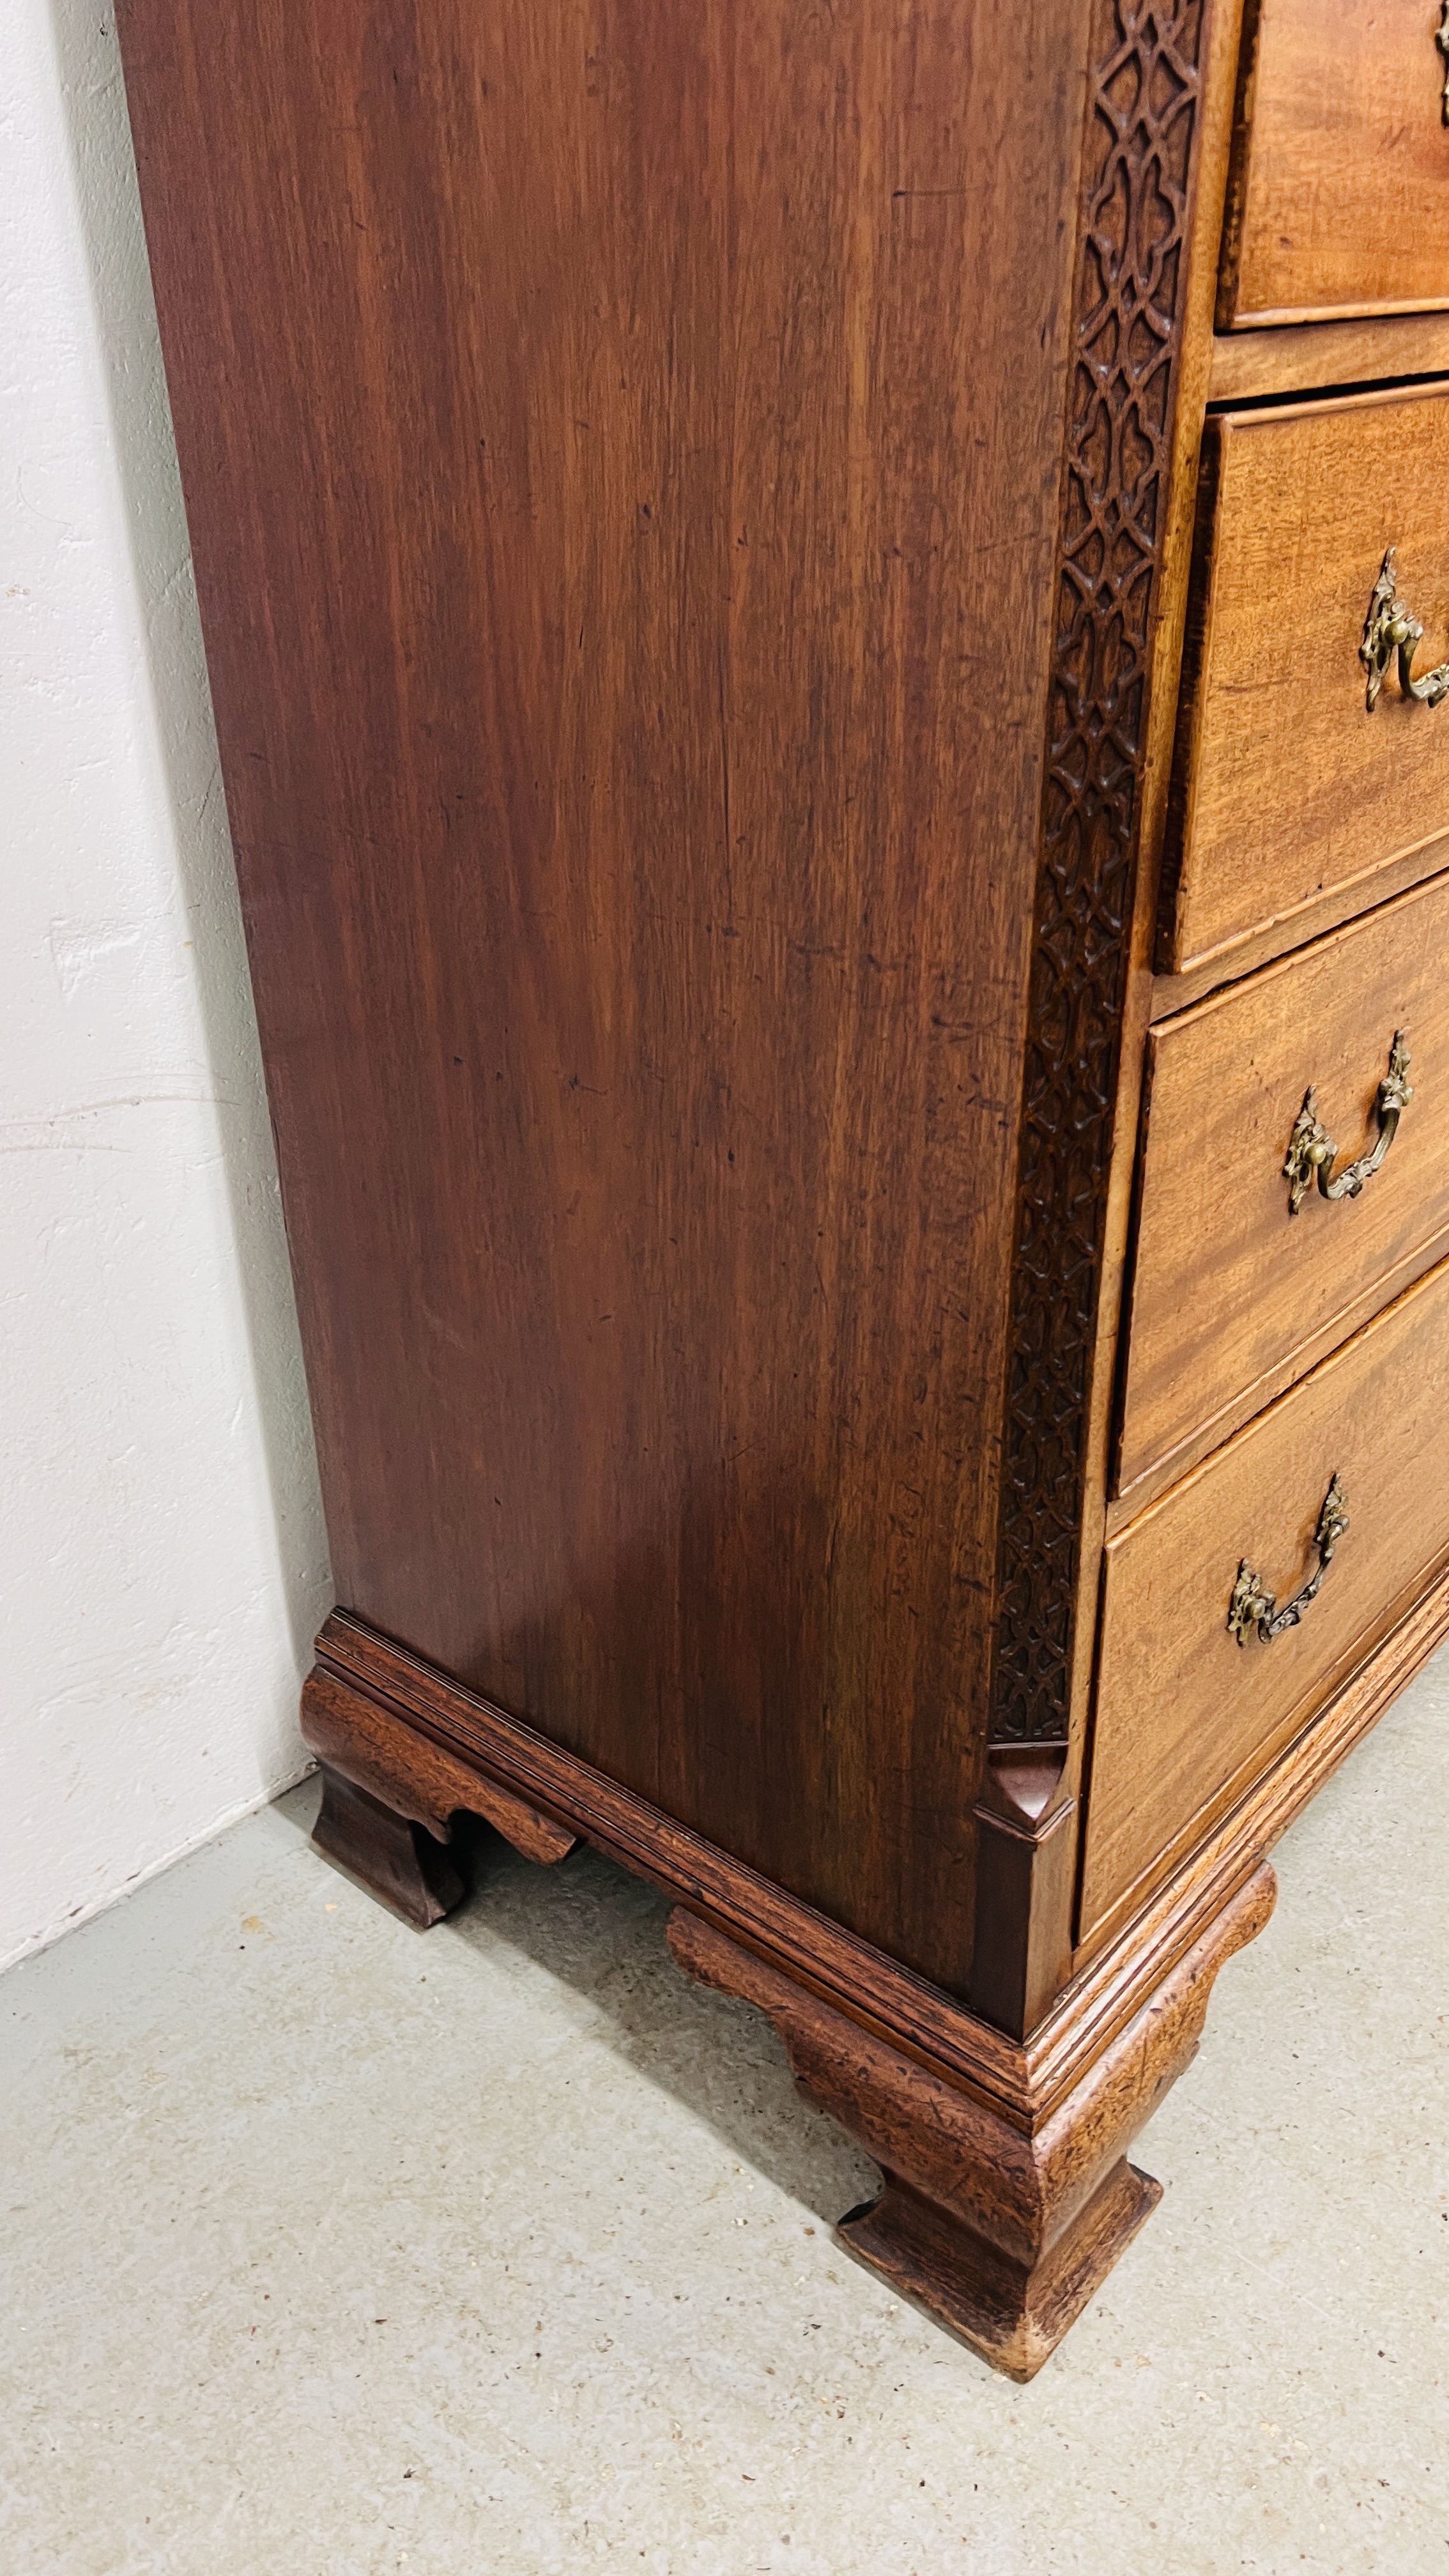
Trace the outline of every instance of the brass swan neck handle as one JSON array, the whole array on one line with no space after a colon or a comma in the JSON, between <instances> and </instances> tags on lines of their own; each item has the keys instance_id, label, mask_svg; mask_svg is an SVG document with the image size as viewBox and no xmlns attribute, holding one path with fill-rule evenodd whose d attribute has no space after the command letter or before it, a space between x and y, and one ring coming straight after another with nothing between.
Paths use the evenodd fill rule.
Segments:
<instances>
[{"instance_id":1,"label":"brass swan neck handle","mask_svg":"<svg viewBox=\"0 0 1449 2576\"><path fill-rule=\"evenodd\" d=\"M1313 1540L1318 1563L1293 1597L1279 1609L1274 1593L1266 1589L1245 1558L1240 1564L1230 1603L1226 1626L1242 1649L1253 1634L1268 1644L1302 1619L1306 1609L1317 1596L1338 1543L1350 1526L1344 1490L1335 1472L1321 1508Z\"/></svg>"},{"instance_id":2,"label":"brass swan neck handle","mask_svg":"<svg viewBox=\"0 0 1449 2576\"><path fill-rule=\"evenodd\" d=\"M1411 674L1414 653L1424 628L1398 594L1394 568L1396 547L1388 547L1371 597L1359 657L1367 673L1366 704L1369 713L1375 709L1387 670L1397 655L1400 692L1406 697L1436 708L1449 694L1449 664L1439 665L1415 681Z\"/></svg>"},{"instance_id":3,"label":"brass swan neck handle","mask_svg":"<svg viewBox=\"0 0 1449 2576\"><path fill-rule=\"evenodd\" d=\"M1386 1078L1379 1084L1373 1111L1380 1132L1373 1147L1332 1177L1331 1169L1339 1149L1318 1115L1316 1090L1310 1085L1294 1126L1282 1171L1289 1184L1289 1212L1296 1215L1315 1180L1321 1197L1330 1201L1356 1197L1383 1163L1397 1133L1400 1116L1415 1096L1406 1076L1411 1062L1405 1030L1395 1031Z\"/></svg>"}]
</instances>

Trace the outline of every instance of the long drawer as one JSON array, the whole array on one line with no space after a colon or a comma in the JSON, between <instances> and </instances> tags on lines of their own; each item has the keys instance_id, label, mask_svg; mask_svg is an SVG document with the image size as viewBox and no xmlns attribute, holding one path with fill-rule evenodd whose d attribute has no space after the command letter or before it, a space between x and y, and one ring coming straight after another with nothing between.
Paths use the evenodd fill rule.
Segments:
<instances>
[{"instance_id":1,"label":"long drawer","mask_svg":"<svg viewBox=\"0 0 1449 2576\"><path fill-rule=\"evenodd\" d=\"M1442 876L1156 1028L1149 1041L1136 1239L1128 1313L1116 1487L1119 1494L1212 1446L1341 1339L1432 1260L1449 1216L1449 877ZM1340 1147L1332 1161L1312 1161L1327 1136Z\"/></svg>"},{"instance_id":2,"label":"long drawer","mask_svg":"<svg viewBox=\"0 0 1449 2576\"><path fill-rule=\"evenodd\" d=\"M1449 215L1449 141L1441 104L1447 63L1436 45L1436 0L1247 0L1218 305L1218 329L1449 305L1443 239Z\"/></svg>"},{"instance_id":3,"label":"long drawer","mask_svg":"<svg viewBox=\"0 0 1449 2576\"><path fill-rule=\"evenodd\" d=\"M1107 1546L1097 1700L1085 1844L1081 1938L1098 1938L1133 1907L1226 1803L1260 1772L1398 1615L1449 1547L1449 1262L1440 1265ZM1242 1644L1229 1629L1230 1610L1257 1586L1281 1611L1321 1566L1314 1538L1333 1517L1332 1493L1349 1515L1315 1598L1270 1642L1251 1624Z\"/></svg>"},{"instance_id":4,"label":"long drawer","mask_svg":"<svg viewBox=\"0 0 1449 2576\"><path fill-rule=\"evenodd\" d=\"M1291 945L1294 915L1332 889L1358 888L1368 903L1374 872L1419 852L1426 875L1449 857L1449 707L1402 691L1399 656L1387 637L1397 603L1424 627L1409 668L1419 686L1449 650L1449 510L1445 506L1445 457L1449 450L1449 382L1425 388L1216 416L1205 425L1196 546L1170 804L1159 967L1185 970L1276 927ZM1388 665L1369 705L1371 674L1362 656L1371 616Z\"/></svg>"}]
</instances>

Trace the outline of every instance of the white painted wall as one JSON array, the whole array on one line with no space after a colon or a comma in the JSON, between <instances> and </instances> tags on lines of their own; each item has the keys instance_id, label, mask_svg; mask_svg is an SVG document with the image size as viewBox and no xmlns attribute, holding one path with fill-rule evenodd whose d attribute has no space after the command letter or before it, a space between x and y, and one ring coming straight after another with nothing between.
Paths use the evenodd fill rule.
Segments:
<instances>
[{"instance_id":1,"label":"white painted wall","mask_svg":"<svg viewBox=\"0 0 1449 2576\"><path fill-rule=\"evenodd\" d=\"M81 1919L298 1775L305 1763L295 1717L299 1676L328 1596L325 1543L200 638L113 31L104 7L75 0L5 0L0 58L0 1316L6 1466L0 1481L0 1966Z\"/></svg>"}]
</instances>

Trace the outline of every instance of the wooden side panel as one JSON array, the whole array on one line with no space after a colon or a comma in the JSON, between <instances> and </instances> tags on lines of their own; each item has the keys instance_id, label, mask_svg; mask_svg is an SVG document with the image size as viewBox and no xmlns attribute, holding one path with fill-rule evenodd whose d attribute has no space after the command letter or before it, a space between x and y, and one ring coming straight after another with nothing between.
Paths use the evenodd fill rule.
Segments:
<instances>
[{"instance_id":1,"label":"wooden side panel","mask_svg":"<svg viewBox=\"0 0 1449 2576\"><path fill-rule=\"evenodd\" d=\"M956 1985L971 1947L972 1800L984 1723L1012 1188L1062 448L1067 319L1088 6L934 8L909 0L804 14L778 0L669 11L647 1L124 0L121 32L292 1240L339 1592L362 1615L839 1918Z\"/></svg>"},{"instance_id":2,"label":"wooden side panel","mask_svg":"<svg viewBox=\"0 0 1449 2576\"><path fill-rule=\"evenodd\" d=\"M1447 65L1437 48L1434 0L1251 0L1245 31L1245 63L1219 308L1219 327L1449 305L1442 243L1449 210L1449 140L1440 106Z\"/></svg>"},{"instance_id":3,"label":"wooden side panel","mask_svg":"<svg viewBox=\"0 0 1449 2576\"><path fill-rule=\"evenodd\" d=\"M1209 422L1203 461L1205 505L1169 823L1161 968L1185 970L1275 926L1283 948L1293 943L1296 915L1331 889L1364 886L1377 870L1420 853L1425 875L1444 863L1449 817L1449 745L1444 711L1402 697L1392 676L1369 713L1359 652L1372 594L1387 549L1394 546L1400 591L1424 629L1414 675L1440 662L1449 648L1449 520L1443 507L1443 459L1449 432L1449 387L1441 386L1223 416Z\"/></svg>"},{"instance_id":4,"label":"wooden side panel","mask_svg":"<svg viewBox=\"0 0 1449 2576\"><path fill-rule=\"evenodd\" d=\"M1291 1734L1418 1597L1449 1546L1449 1451L1443 1435L1449 1398L1449 1265L1443 1264L1107 1547L1098 1702L1084 1858L1082 1942L1096 1938L1207 1827L1212 1811L1266 1767ZM1316 1563L1311 1540L1333 1477L1340 1477L1351 1522L1303 1619L1270 1642L1236 1643L1226 1624L1236 1577L1244 1560L1284 1604Z\"/></svg>"},{"instance_id":5,"label":"wooden side panel","mask_svg":"<svg viewBox=\"0 0 1449 2576\"><path fill-rule=\"evenodd\" d=\"M1189 1444L1199 1454L1323 1355L1325 1333L1340 1339L1394 1291L1387 1284L1416 1254L1426 1267L1449 1220L1449 981L1449 880L1439 879L1153 1031L1117 1484L1122 1493ZM1408 1034L1414 1092L1385 1161L1356 1197L1328 1204L1314 1188L1292 1214L1283 1159L1307 1090L1315 1088L1319 1114L1340 1147L1335 1172L1376 1143L1375 1102L1397 1031Z\"/></svg>"}]
</instances>

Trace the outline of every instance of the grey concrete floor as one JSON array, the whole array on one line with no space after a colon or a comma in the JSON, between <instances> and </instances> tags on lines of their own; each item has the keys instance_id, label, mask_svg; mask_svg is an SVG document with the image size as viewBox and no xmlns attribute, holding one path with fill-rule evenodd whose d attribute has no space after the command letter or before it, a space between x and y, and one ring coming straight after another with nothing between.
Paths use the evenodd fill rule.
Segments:
<instances>
[{"instance_id":1,"label":"grey concrete floor","mask_svg":"<svg viewBox=\"0 0 1449 2576\"><path fill-rule=\"evenodd\" d=\"M1137 2148L1167 2198L1046 2371L1026 2390L996 2378L837 2250L828 2223L870 2187L872 2168L795 2093L773 2031L751 2010L686 1984L663 1948L664 1903L591 1854L538 1873L490 1841L481 1885L461 1917L419 1939L309 1851L310 1784L4 1979L0 2164L7 2207L0 2410L0 2567L6 2576L524 2576L598 2567L682 2576L938 2576L938 2571L1448 2571L1449 1947L1443 1843L1449 1771L1449 1659L1411 1689L1280 1848L1280 1909L1264 1937L1221 1975L1201 2055Z\"/></svg>"}]
</instances>

